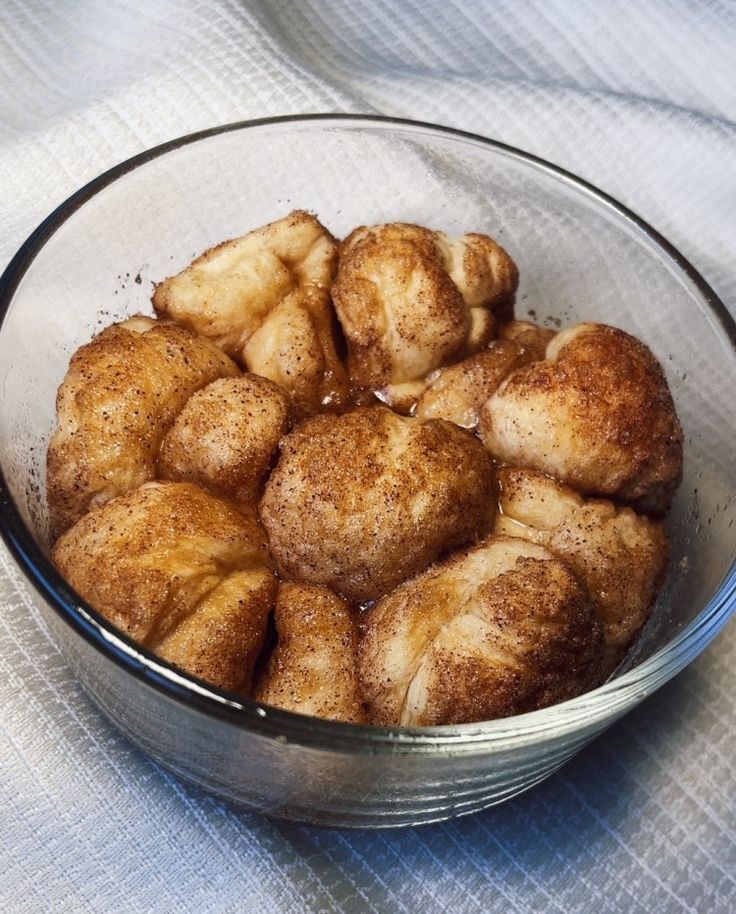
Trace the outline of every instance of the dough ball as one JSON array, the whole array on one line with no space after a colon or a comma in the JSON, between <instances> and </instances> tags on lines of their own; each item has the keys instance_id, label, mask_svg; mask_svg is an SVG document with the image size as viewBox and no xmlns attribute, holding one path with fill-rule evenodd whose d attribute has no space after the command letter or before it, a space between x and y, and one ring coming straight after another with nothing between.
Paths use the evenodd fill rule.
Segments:
<instances>
[{"instance_id":1,"label":"dough ball","mask_svg":"<svg viewBox=\"0 0 736 914\"><path fill-rule=\"evenodd\" d=\"M490 453L507 464L544 471L583 493L610 496L635 503L643 512L660 512L666 510L682 476L682 432L663 370L647 346L626 332L601 324L579 324L556 335L547 348L546 359L514 371L482 407L478 431Z\"/></svg>"},{"instance_id":2,"label":"dough ball","mask_svg":"<svg viewBox=\"0 0 736 914\"><path fill-rule=\"evenodd\" d=\"M602 621L606 645L606 672L612 671L621 661L647 619L665 570L668 551L667 538L661 523L636 514L631 508L614 506L610 501L583 498L571 489L548 476L535 471L503 468L498 471L500 487L499 507L495 527L497 532L523 538L543 546L567 562L585 584Z\"/></svg>"},{"instance_id":3,"label":"dough ball","mask_svg":"<svg viewBox=\"0 0 736 914\"><path fill-rule=\"evenodd\" d=\"M513 320L499 328L499 339L509 340L524 346L530 353L533 360L541 360L545 358L546 349L548 344L555 335L555 331L542 327L529 321Z\"/></svg>"},{"instance_id":4,"label":"dough ball","mask_svg":"<svg viewBox=\"0 0 736 914\"><path fill-rule=\"evenodd\" d=\"M434 565L379 601L367 614L359 654L359 667L363 691L373 723L389 726L430 726L476 722L514 715L569 699L593 687L600 679L603 647L601 625L585 590L568 565L542 547L512 537L494 536L484 543Z\"/></svg>"},{"instance_id":5,"label":"dough ball","mask_svg":"<svg viewBox=\"0 0 736 914\"><path fill-rule=\"evenodd\" d=\"M159 476L164 479L194 482L211 491L231 498L240 505L255 505L280 440L287 431L289 402L286 394L273 382L254 374L245 374L240 377L217 380L193 395L179 414L164 439L158 459Z\"/></svg>"},{"instance_id":6,"label":"dough ball","mask_svg":"<svg viewBox=\"0 0 736 914\"><path fill-rule=\"evenodd\" d=\"M439 370L418 399L414 413L418 417L424 419L444 419L465 428L472 429L477 425L480 408L511 372L533 360L531 353L523 346L507 340L499 340L491 343L488 348L453 365Z\"/></svg>"},{"instance_id":7,"label":"dough ball","mask_svg":"<svg viewBox=\"0 0 736 914\"><path fill-rule=\"evenodd\" d=\"M411 224L391 223L355 229L342 244L338 272L332 292L337 314L347 340L349 373L355 386L378 390L420 379L448 361L485 346L494 335L494 312L509 317L518 280L516 268L508 254L486 235L469 234L453 240L442 233Z\"/></svg>"},{"instance_id":8,"label":"dough ball","mask_svg":"<svg viewBox=\"0 0 736 914\"><path fill-rule=\"evenodd\" d=\"M254 666L264 641L268 617L276 595L276 579L271 570L263 531L255 515L246 515L190 483L152 482L85 515L59 539L53 551L53 562L72 587L101 614L126 634L167 661L217 687L248 694Z\"/></svg>"},{"instance_id":9,"label":"dough ball","mask_svg":"<svg viewBox=\"0 0 736 914\"><path fill-rule=\"evenodd\" d=\"M473 541L492 521L495 480L490 458L475 437L445 421L422 421L398 416L383 407L364 407L341 416L323 415L307 420L282 441L281 457L266 485L260 513L281 573L289 579L326 584L351 601L374 600L433 561L443 551Z\"/></svg>"},{"instance_id":10,"label":"dough ball","mask_svg":"<svg viewBox=\"0 0 736 914\"><path fill-rule=\"evenodd\" d=\"M279 384L291 395L296 412L305 416L326 408L341 408L347 402L349 393L346 373L335 348L335 321L329 295L337 260L337 242L312 214L295 210L289 216L207 250L182 272L157 284L152 301L157 312L206 336L250 370Z\"/></svg>"},{"instance_id":11,"label":"dough ball","mask_svg":"<svg viewBox=\"0 0 736 914\"><path fill-rule=\"evenodd\" d=\"M253 697L259 702L299 713L327 719L353 723L366 723L366 715L359 687L357 672L357 653L358 635L356 619L346 603L327 588L317 585L283 583L279 586L275 615L278 641Z\"/></svg>"},{"instance_id":12,"label":"dough ball","mask_svg":"<svg viewBox=\"0 0 736 914\"><path fill-rule=\"evenodd\" d=\"M192 393L219 377L233 377L240 373L235 363L211 342L183 328L158 322L139 315L124 323L111 325L75 353L57 395L57 429L50 442L47 457L47 496L53 532L58 536L89 510L154 479L158 451L165 433Z\"/></svg>"}]
</instances>

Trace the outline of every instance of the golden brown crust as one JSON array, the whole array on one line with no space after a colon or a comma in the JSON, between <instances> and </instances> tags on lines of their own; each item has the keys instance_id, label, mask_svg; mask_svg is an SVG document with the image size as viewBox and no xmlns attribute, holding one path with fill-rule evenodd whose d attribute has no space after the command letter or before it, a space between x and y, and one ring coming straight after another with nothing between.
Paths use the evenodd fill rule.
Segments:
<instances>
[{"instance_id":1,"label":"golden brown crust","mask_svg":"<svg viewBox=\"0 0 736 914\"><path fill-rule=\"evenodd\" d=\"M383 226L359 227L342 242L338 274L331 290L336 311L348 343L348 370L354 386L378 388L419 378L454 356L463 344L470 325L468 310L457 287L450 278L433 232L420 226L395 223Z\"/></svg>"},{"instance_id":2,"label":"golden brown crust","mask_svg":"<svg viewBox=\"0 0 736 914\"><path fill-rule=\"evenodd\" d=\"M518 277L515 266L504 250L485 235L466 235L454 240L424 227L402 223L357 228L341 244L339 270L332 291L336 310L348 343L348 367L354 386L372 389L380 389L418 379L451 360L486 345L493 333L493 320L487 317L497 308L505 315L513 298Z\"/></svg>"},{"instance_id":3,"label":"golden brown crust","mask_svg":"<svg viewBox=\"0 0 736 914\"><path fill-rule=\"evenodd\" d=\"M547 359L513 372L482 407L478 431L487 448L504 463L544 471L584 493L606 495L632 502L642 511L665 511L682 475L682 432L662 368L645 344L619 329L599 324L579 324L557 335L547 346Z\"/></svg>"},{"instance_id":4,"label":"golden brown crust","mask_svg":"<svg viewBox=\"0 0 736 914\"><path fill-rule=\"evenodd\" d=\"M347 402L349 394L346 372L337 354L334 336L334 315L328 295L337 264L337 242L312 214L296 210L287 217L209 249L182 272L157 284L152 301L157 312L211 339L232 357L241 360L250 371L273 380L289 392L297 412L305 416L326 408L341 409Z\"/></svg>"},{"instance_id":5,"label":"golden brown crust","mask_svg":"<svg viewBox=\"0 0 736 914\"><path fill-rule=\"evenodd\" d=\"M584 499L568 487L544 474L528 470L501 468L498 472L500 492L495 527L496 532L524 538L543 546L567 562L586 585L592 601L603 623L606 646L605 673L609 673L619 664L645 622L664 576L668 551L667 537L661 523L636 514L629 508L618 508L606 500Z\"/></svg>"},{"instance_id":6,"label":"golden brown crust","mask_svg":"<svg viewBox=\"0 0 736 914\"><path fill-rule=\"evenodd\" d=\"M357 654L358 634L356 621L347 604L326 587L283 582L279 587L275 615L278 643L254 692L254 698L259 702L288 710L321 718L352 723L366 723L367 719L357 677Z\"/></svg>"},{"instance_id":7,"label":"golden brown crust","mask_svg":"<svg viewBox=\"0 0 736 914\"><path fill-rule=\"evenodd\" d=\"M525 712L570 698L594 686L599 681L602 658L602 629L585 590L567 564L539 546L506 536L493 536L479 546L457 554L423 572L378 602L366 615L359 652L359 674L372 722L380 725L429 726L475 722Z\"/></svg>"},{"instance_id":8,"label":"golden brown crust","mask_svg":"<svg viewBox=\"0 0 736 914\"><path fill-rule=\"evenodd\" d=\"M280 571L288 578L326 584L349 599L361 601L377 598L434 560L444 550L470 542L489 525L495 493L495 482L491 462L480 443L470 434L446 422L400 418L384 407L365 407L341 416L322 415L306 421L282 441L281 458L267 482L260 512Z\"/></svg>"},{"instance_id":9,"label":"golden brown crust","mask_svg":"<svg viewBox=\"0 0 736 914\"><path fill-rule=\"evenodd\" d=\"M192 484L150 483L87 514L59 539L53 551L54 564L75 590L118 628L165 659L216 686L248 693L253 668L265 636L267 621L276 593L276 580L268 565L269 560L263 531L255 515L246 515Z\"/></svg>"},{"instance_id":10,"label":"golden brown crust","mask_svg":"<svg viewBox=\"0 0 736 914\"><path fill-rule=\"evenodd\" d=\"M214 493L231 498L240 505L255 505L281 438L285 435L288 427L289 401L285 392L268 379L252 374L245 374L240 377L217 380L193 395L178 415L163 441L158 460L158 476L163 479L194 482Z\"/></svg>"},{"instance_id":11,"label":"golden brown crust","mask_svg":"<svg viewBox=\"0 0 736 914\"><path fill-rule=\"evenodd\" d=\"M518 286L519 276L517 266L505 250L491 237L478 233L467 233L454 240L442 233L437 232L437 237L444 256L446 267L468 307L474 309L490 310L498 324L513 320L514 297Z\"/></svg>"},{"instance_id":12,"label":"golden brown crust","mask_svg":"<svg viewBox=\"0 0 736 914\"><path fill-rule=\"evenodd\" d=\"M239 375L238 367L213 344L183 328L139 316L123 324L113 324L75 352L57 395L57 429L49 444L47 459L47 495L52 527L57 536L78 520L85 512L154 478L156 457L163 436L192 393L217 378Z\"/></svg>"},{"instance_id":13,"label":"golden brown crust","mask_svg":"<svg viewBox=\"0 0 736 914\"><path fill-rule=\"evenodd\" d=\"M190 616L186 617L156 645L151 647L159 657L214 686L248 696L251 692L253 672L263 647L267 629L268 616L275 599L276 581L272 572L263 567L231 574L217 587L203 599Z\"/></svg>"},{"instance_id":14,"label":"golden brown crust","mask_svg":"<svg viewBox=\"0 0 736 914\"><path fill-rule=\"evenodd\" d=\"M477 425L480 408L511 372L532 361L532 353L523 346L508 340L492 341L488 348L453 365L439 370L418 399L414 413L420 419L444 419L464 428L473 429Z\"/></svg>"}]
</instances>

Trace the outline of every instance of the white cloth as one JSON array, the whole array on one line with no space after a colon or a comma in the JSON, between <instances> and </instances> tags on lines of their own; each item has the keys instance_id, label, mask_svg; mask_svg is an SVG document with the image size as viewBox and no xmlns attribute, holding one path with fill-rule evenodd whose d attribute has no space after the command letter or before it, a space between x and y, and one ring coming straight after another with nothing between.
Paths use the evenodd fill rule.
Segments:
<instances>
[{"instance_id":1,"label":"white cloth","mask_svg":"<svg viewBox=\"0 0 736 914\"><path fill-rule=\"evenodd\" d=\"M578 173L629 205L677 244L736 311L736 8L732 2L521 0L375 0L371 3L318 0L145 0L5 0L0 6L0 260L5 262L40 220L76 188L116 162L161 141L211 125L260 116L313 111L372 111L454 125L517 145ZM391 833L349 833L297 827L235 812L215 799L183 786L123 740L87 700L37 620L20 577L0 548L0 906L2 912L334 911L647 912L736 910L736 770L734 766L736 626L727 630L697 663L536 790L496 809L453 823Z\"/></svg>"}]
</instances>

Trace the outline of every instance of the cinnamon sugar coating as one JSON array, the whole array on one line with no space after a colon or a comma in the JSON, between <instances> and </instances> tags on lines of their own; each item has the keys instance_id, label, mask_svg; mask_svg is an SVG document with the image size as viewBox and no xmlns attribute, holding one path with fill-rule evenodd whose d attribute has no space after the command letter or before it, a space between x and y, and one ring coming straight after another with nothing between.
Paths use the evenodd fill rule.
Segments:
<instances>
[{"instance_id":1,"label":"cinnamon sugar coating","mask_svg":"<svg viewBox=\"0 0 736 914\"><path fill-rule=\"evenodd\" d=\"M358 630L355 616L346 603L326 587L308 584L280 583L275 610L275 621L278 643L255 690L254 698L262 703L316 717L353 723L367 723L367 718L358 682L357 667Z\"/></svg>"},{"instance_id":2,"label":"cinnamon sugar coating","mask_svg":"<svg viewBox=\"0 0 736 914\"><path fill-rule=\"evenodd\" d=\"M253 506L257 501L280 441L288 429L289 401L285 392L268 379L252 374L245 374L240 377L216 380L193 395L179 414L164 438L158 458L158 475L163 479L194 482L215 493L232 498L238 505Z\"/></svg>"},{"instance_id":3,"label":"cinnamon sugar coating","mask_svg":"<svg viewBox=\"0 0 736 914\"><path fill-rule=\"evenodd\" d=\"M113 324L75 352L57 395L57 427L47 451L47 498L54 534L62 533L88 511L155 478L157 453L164 435L191 394L217 378L238 376L238 367L211 342L181 327L138 316L120 324Z\"/></svg>"},{"instance_id":4,"label":"cinnamon sugar coating","mask_svg":"<svg viewBox=\"0 0 736 914\"><path fill-rule=\"evenodd\" d=\"M280 460L267 482L259 510L280 572L289 579L326 584L352 601L374 600L433 561L441 552L471 542L492 523L495 479L490 459L480 443L470 434L444 421L423 421L397 416L384 407L363 407L341 416L323 415L307 420L282 441Z\"/></svg>"},{"instance_id":5,"label":"cinnamon sugar coating","mask_svg":"<svg viewBox=\"0 0 736 914\"><path fill-rule=\"evenodd\" d=\"M587 323L574 326L556 335L547 347L545 359L513 372L481 408L478 431L486 446L494 456L507 464L544 471L583 493L610 496L631 502L643 512L665 512L682 476L682 432L663 370L647 346L632 336L608 325Z\"/></svg>"},{"instance_id":6,"label":"cinnamon sugar coating","mask_svg":"<svg viewBox=\"0 0 736 914\"><path fill-rule=\"evenodd\" d=\"M496 319L510 319L518 274L512 259L493 239L481 234L468 234L456 239L420 226L400 222L356 228L341 244L338 273L332 289L334 304L348 344L348 369L354 386L378 390L420 379L443 364L482 348L493 338Z\"/></svg>"},{"instance_id":7,"label":"cinnamon sugar coating","mask_svg":"<svg viewBox=\"0 0 736 914\"><path fill-rule=\"evenodd\" d=\"M586 586L603 624L606 647L605 674L611 672L621 661L645 622L664 575L668 551L667 537L661 523L601 499L584 499L570 488L539 472L502 467L498 472L499 484L499 511L496 516L494 531L522 538L546 547L557 556L567 561Z\"/></svg>"},{"instance_id":8,"label":"cinnamon sugar coating","mask_svg":"<svg viewBox=\"0 0 736 914\"><path fill-rule=\"evenodd\" d=\"M337 242L312 214L296 210L284 218L207 250L183 271L157 284L152 301L157 312L211 339L232 357L238 359L251 371L278 383L292 398L296 412L305 416L329 408L342 409L349 396L346 373L336 351L334 317L329 295L337 261Z\"/></svg>"},{"instance_id":9,"label":"cinnamon sugar coating","mask_svg":"<svg viewBox=\"0 0 736 914\"><path fill-rule=\"evenodd\" d=\"M217 687L248 694L254 665L264 642L268 615L273 605L277 584L270 566L264 533L254 513L247 515L189 483L153 482L88 513L58 540L52 553L55 566L77 592L119 629L162 658Z\"/></svg>"},{"instance_id":10,"label":"cinnamon sugar coating","mask_svg":"<svg viewBox=\"0 0 736 914\"><path fill-rule=\"evenodd\" d=\"M378 602L368 612L359 653L359 667L363 691L373 723L388 726L431 726L488 720L533 710L576 696L599 682L603 648L602 629L584 588L567 564L539 545L506 536L493 536L481 545L456 554L424 571Z\"/></svg>"}]
</instances>

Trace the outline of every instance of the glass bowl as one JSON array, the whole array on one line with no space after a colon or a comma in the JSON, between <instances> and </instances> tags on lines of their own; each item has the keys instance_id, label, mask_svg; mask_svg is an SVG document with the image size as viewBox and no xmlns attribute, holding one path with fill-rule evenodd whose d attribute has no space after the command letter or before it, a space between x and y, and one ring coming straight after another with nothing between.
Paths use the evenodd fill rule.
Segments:
<instances>
[{"instance_id":1,"label":"glass bowl","mask_svg":"<svg viewBox=\"0 0 736 914\"><path fill-rule=\"evenodd\" d=\"M176 140L123 163L79 191L49 217L19 251L0 281L0 377L1 532L35 591L49 630L93 700L132 741L179 776L242 806L289 819L342 826L375 827L428 822L475 811L518 794L552 773L576 751L691 662L725 624L734 607L736 484L733 455L736 327L717 297L687 261L650 227L597 189L533 156L467 133L392 119L346 116L305 116L235 124ZM580 320L605 321L635 333L650 345L665 367L686 434L685 478L667 522L673 544L668 580L640 641L614 679L586 695L540 711L481 724L420 729L379 729L321 721L273 709L213 689L169 667L119 633L65 584L49 562L44 464L47 441L54 425L54 396L73 351L109 322L150 308L151 283L177 271L208 246L285 215L291 208L311 209L339 237L358 224L402 219L452 232L483 231L501 239L521 268L517 312L557 327Z\"/></svg>"}]
</instances>

